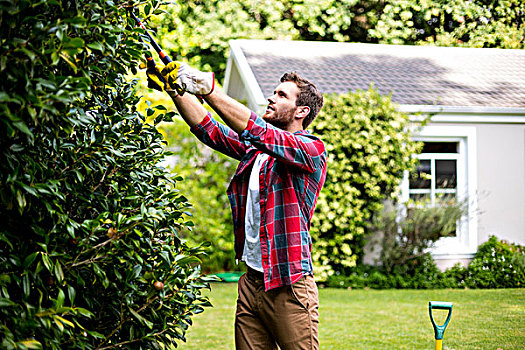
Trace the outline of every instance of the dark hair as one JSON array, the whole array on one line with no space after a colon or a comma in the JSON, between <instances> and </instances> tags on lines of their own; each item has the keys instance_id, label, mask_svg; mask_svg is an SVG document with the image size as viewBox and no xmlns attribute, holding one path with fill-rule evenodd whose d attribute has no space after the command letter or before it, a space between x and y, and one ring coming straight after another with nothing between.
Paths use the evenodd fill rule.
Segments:
<instances>
[{"instance_id":1,"label":"dark hair","mask_svg":"<svg viewBox=\"0 0 525 350\"><path fill-rule=\"evenodd\" d=\"M306 106L310 108L310 112L304 119L302 125L305 130L316 117L323 105L323 96L314 84L308 80L300 76L295 72L286 73L281 77L280 82L294 82L300 90L296 102L296 106Z\"/></svg>"}]
</instances>

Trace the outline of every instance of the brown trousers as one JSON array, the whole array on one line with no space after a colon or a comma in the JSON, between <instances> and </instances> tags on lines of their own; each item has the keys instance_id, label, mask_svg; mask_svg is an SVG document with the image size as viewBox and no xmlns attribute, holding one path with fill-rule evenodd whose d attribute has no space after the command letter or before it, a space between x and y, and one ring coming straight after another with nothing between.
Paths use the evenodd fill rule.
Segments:
<instances>
[{"instance_id":1,"label":"brown trousers","mask_svg":"<svg viewBox=\"0 0 525 350\"><path fill-rule=\"evenodd\" d=\"M276 288L265 292L262 274L250 269L247 273L241 276L238 283L238 295L235 325L235 342L237 350L274 350L278 347L282 350L319 350L318 329L319 311L318 291L313 276L305 276L293 285Z\"/></svg>"}]
</instances>

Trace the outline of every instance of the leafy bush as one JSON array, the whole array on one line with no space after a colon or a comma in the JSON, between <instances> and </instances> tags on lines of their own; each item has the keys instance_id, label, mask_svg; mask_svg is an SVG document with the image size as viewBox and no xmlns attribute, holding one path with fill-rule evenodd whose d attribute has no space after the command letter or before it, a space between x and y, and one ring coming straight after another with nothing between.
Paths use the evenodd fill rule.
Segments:
<instances>
[{"instance_id":1,"label":"leafy bush","mask_svg":"<svg viewBox=\"0 0 525 350\"><path fill-rule=\"evenodd\" d=\"M382 96L371 87L368 91L325 96L325 104L313 126L312 133L319 135L326 144L328 155L328 168L326 182L319 198L311 229L314 244L313 255L317 276L322 279L336 271L342 272L354 266L363 253L364 239L368 224L375 213L381 211L384 200L393 194L403 176L404 171L412 168L417 161L411 156L418 151L419 144L411 139L409 129L409 119L407 115L397 111L389 96Z\"/></svg>"},{"instance_id":2,"label":"leafy bush","mask_svg":"<svg viewBox=\"0 0 525 350\"><path fill-rule=\"evenodd\" d=\"M174 116L158 108L159 115L151 125L145 122L146 117L135 108L139 100L133 82L127 82L128 68L137 66L142 59L143 47L138 38L138 30L131 30L125 6L136 5L132 1L122 4L105 1L25 1L1 1L0 109L1 113L0 134L0 300L1 310L0 344L3 349L47 348L54 349L78 348L89 349L173 347L177 339L183 339L193 314L200 312L210 303L199 292L208 283L201 275L198 263L203 247L191 248L181 242L180 233L191 225L183 213L190 203L177 189L180 179L170 177L160 164L164 156L164 141L154 125ZM153 0L146 8L156 8ZM147 114L152 116L154 109L148 109Z\"/></svg>"},{"instance_id":3,"label":"leafy bush","mask_svg":"<svg viewBox=\"0 0 525 350\"><path fill-rule=\"evenodd\" d=\"M467 267L457 264L443 272L438 269L430 254L425 254L408 260L390 271L386 271L382 266L369 266L365 265L359 266L349 275L335 274L327 279L326 285L335 288L372 288L376 289L403 288L419 289L444 288L523 288L525 284L525 251L523 246L518 245L499 240L495 236L491 236L488 241L478 247L478 251L473 259Z\"/></svg>"},{"instance_id":4,"label":"leafy bush","mask_svg":"<svg viewBox=\"0 0 525 350\"><path fill-rule=\"evenodd\" d=\"M380 266L363 265L356 268L347 276L341 274L330 276L327 280L326 285L332 287L357 288L388 289L404 289L408 288L415 289L441 288L441 273L435 264L430 254L425 254L414 258L392 271L387 272Z\"/></svg>"},{"instance_id":5,"label":"leafy bush","mask_svg":"<svg viewBox=\"0 0 525 350\"><path fill-rule=\"evenodd\" d=\"M442 287L447 288L463 288L467 287L466 280L467 280L468 268L464 266L460 263L458 263L442 273L441 278L441 283Z\"/></svg>"},{"instance_id":6,"label":"leafy bush","mask_svg":"<svg viewBox=\"0 0 525 350\"><path fill-rule=\"evenodd\" d=\"M370 231L370 240L380 248L379 264L388 272L405 265L410 261L427 253L437 240L455 231L457 224L466 212L466 205L450 200L430 207L411 203L405 203L400 208L392 206L385 210L374 218L372 227Z\"/></svg>"},{"instance_id":7,"label":"leafy bush","mask_svg":"<svg viewBox=\"0 0 525 350\"><path fill-rule=\"evenodd\" d=\"M235 263L232 217L226 190L237 165L237 161L212 150L196 139L189 129L186 123L181 120L174 120L174 123L166 123L161 128L172 154L169 160L169 167L177 174L186 179L179 186L193 206L187 210L193 214L195 226L191 229L193 230L182 236L193 246L199 242L209 241L211 245L206 259L201 265L206 272L232 271L240 268Z\"/></svg>"},{"instance_id":8,"label":"leafy bush","mask_svg":"<svg viewBox=\"0 0 525 350\"><path fill-rule=\"evenodd\" d=\"M498 240L495 236L491 236L488 241L479 246L478 250L474 258L469 264L466 279L467 286L473 288L512 288L525 286L525 249L523 246L512 244L502 240Z\"/></svg>"}]
</instances>

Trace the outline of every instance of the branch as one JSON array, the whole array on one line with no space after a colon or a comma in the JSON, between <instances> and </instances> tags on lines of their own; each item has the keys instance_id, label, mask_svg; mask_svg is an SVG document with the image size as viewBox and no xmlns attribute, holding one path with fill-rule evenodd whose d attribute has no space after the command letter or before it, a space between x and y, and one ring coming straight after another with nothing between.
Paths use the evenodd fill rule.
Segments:
<instances>
[{"instance_id":1,"label":"branch","mask_svg":"<svg viewBox=\"0 0 525 350\"><path fill-rule=\"evenodd\" d=\"M125 323L131 319L131 316L126 317L128 318L122 319L121 317L121 320L115 329L113 329L110 333L100 345L95 348L95 350L109 349L124 344L132 342L136 342L145 338L136 339L138 340L128 341L112 345L107 347L102 347L123 325ZM136 311L138 314L150 305L155 301L161 297L157 296L156 297L152 299ZM177 290L172 293L165 296L167 298L171 297L172 296L180 290ZM167 330L167 329L160 332L153 335L156 335L161 334Z\"/></svg>"},{"instance_id":2,"label":"branch","mask_svg":"<svg viewBox=\"0 0 525 350\"><path fill-rule=\"evenodd\" d=\"M95 348L95 350L104 350L111 349L125 345L133 343L140 341L141 341L146 337L142 337L142 338L131 340L126 341L108 346L102 347L101 348L99 347ZM169 329L167 328L161 331L147 336L148 337L156 336L160 335L164 333Z\"/></svg>"}]
</instances>

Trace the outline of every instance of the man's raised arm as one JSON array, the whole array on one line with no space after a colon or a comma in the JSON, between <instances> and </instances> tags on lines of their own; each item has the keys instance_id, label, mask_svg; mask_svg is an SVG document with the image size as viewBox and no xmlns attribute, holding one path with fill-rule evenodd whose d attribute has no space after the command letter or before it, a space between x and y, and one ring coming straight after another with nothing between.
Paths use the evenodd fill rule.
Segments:
<instances>
[{"instance_id":1,"label":"man's raised arm","mask_svg":"<svg viewBox=\"0 0 525 350\"><path fill-rule=\"evenodd\" d=\"M230 97L221 89L215 86L214 73L202 72L192 68L183 63L177 62L171 62L159 72L158 69L154 74L148 73L149 78L158 78L159 74L165 79L164 86L172 98L178 111L186 122L192 127L198 124L203 120L207 113L206 109L197 99L194 95L201 96L214 110L224 121L229 127L240 134L247 127L251 112L247 107ZM175 88L176 84L182 90L191 93L187 94L179 95Z\"/></svg>"}]
</instances>

